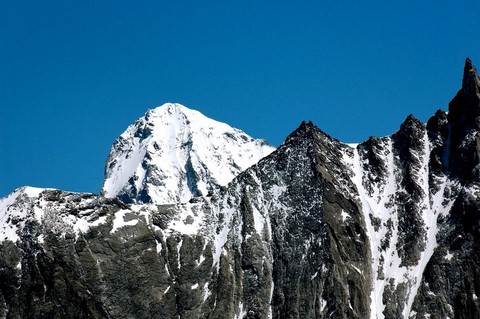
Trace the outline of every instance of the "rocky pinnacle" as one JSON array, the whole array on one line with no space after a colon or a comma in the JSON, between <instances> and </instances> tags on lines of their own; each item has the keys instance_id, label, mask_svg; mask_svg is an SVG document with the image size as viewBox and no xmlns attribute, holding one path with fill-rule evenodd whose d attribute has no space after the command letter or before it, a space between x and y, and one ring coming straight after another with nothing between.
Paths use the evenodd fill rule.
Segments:
<instances>
[{"instance_id":1,"label":"rocky pinnacle","mask_svg":"<svg viewBox=\"0 0 480 319\"><path fill-rule=\"evenodd\" d=\"M478 165L480 161L480 142L478 136L478 132L480 128L480 80L478 76L477 71L470 59L467 58L465 63L462 87L450 103L448 118L450 135L446 144L450 149L446 150L449 154L449 162L447 166L452 174L465 182L469 182L473 179L479 179Z\"/></svg>"}]
</instances>

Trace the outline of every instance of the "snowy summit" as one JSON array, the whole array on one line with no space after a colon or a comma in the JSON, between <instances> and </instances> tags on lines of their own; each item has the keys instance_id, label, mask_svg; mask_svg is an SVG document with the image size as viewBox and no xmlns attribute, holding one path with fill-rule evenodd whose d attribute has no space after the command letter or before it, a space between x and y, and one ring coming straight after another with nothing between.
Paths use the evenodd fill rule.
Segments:
<instances>
[{"instance_id":1,"label":"snowy summit","mask_svg":"<svg viewBox=\"0 0 480 319\"><path fill-rule=\"evenodd\" d=\"M126 202L163 204L168 203L184 202L193 197L205 195L217 188L226 185L241 172L272 152L275 149L263 140L254 139L242 131L220 122L210 119L199 112L175 103L167 103L149 111L129 127L114 143L106 162L105 181L102 190L103 195L107 197L116 197Z\"/></svg>"}]
</instances>

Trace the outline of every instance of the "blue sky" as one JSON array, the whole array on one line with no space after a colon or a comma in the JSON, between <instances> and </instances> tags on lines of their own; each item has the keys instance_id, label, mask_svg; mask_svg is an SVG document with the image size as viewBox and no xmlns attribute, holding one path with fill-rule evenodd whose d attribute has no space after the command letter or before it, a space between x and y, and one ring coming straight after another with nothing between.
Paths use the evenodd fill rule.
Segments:
<instances>
[{"instance_id":1,"label":"blue sky","mask_svg":"<svg viewBox=\"0 0 480 319\"><path fill-rule=\"evenodd\" d=\"M395 132L406 116L411 113L425 122L438 108L445 109L460 86L464 60L468 56L480 66L480 2L472 0L445 1L249 1L45 1L5 1L0 15L0 198L23 185L99 193L103 179L104 163L112 143L131 123L149 109L167 102L178 102L277 145L304 120L311 120L324 131L345 142L361 142L371 135L382 136Z\"/></svg>"}]
</instances>

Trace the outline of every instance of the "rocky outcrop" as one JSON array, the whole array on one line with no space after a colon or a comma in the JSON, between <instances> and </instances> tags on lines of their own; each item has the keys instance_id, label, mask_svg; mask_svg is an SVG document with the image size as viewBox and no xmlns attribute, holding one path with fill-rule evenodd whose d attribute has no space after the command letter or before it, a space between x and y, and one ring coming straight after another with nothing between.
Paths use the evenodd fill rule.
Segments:
<instances>
[{"instance_id":1,"label":"rocky outcrop","mask_svg":"<svg viewBox=\"0 0 480 319\"><path fill-rule=\"evenodd\" d=\"M450 130L449 143L449 156L448 167L452 175L459 178L459 180L467 182L476 181L477 183L480 179L479 165L480 161L480 143L478 133L480 126L480 80L478 76L477 71L469 59L467 59L465 65L462 87L450 103L449 106L448 121Z\"/></svg>"}]
</instances>

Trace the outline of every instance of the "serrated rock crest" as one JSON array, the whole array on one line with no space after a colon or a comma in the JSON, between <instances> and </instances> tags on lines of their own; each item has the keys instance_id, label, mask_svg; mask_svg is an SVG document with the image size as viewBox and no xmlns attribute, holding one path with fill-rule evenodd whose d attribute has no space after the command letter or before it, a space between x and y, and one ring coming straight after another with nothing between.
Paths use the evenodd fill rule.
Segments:
<instances>
[{"instance_id":1,"label":"serrated rock crest","mask_svg":"<svg viewBox=\"0 0 480 319\"><path fill-rule=\"evenodd\" d=\"M151 111L135 123L115 142L107 164L104 193L115 198L23 187L0 201L0 318L242 318L310 318L361 319L480 318L480 182L478 178L478 129L472 117L478 110L478 77L471 61L467 59L462 88L450 104L449 113L438 111L424 124L410 114L393 135L371 138L361 144L347 145L327 135L311 122L304 122L288 136L282 145L244 170L237 170L238 152L229 144L257 152L258 143L241 132L205 119L194 111L172 103ZM235 175L225 186L217 176L213 164L220 167L224 162ZM215 160L208 155L221 155L224 151L234 155ZM176 193L168 193L169 184Z\"/></svg>"}]
</instances>

